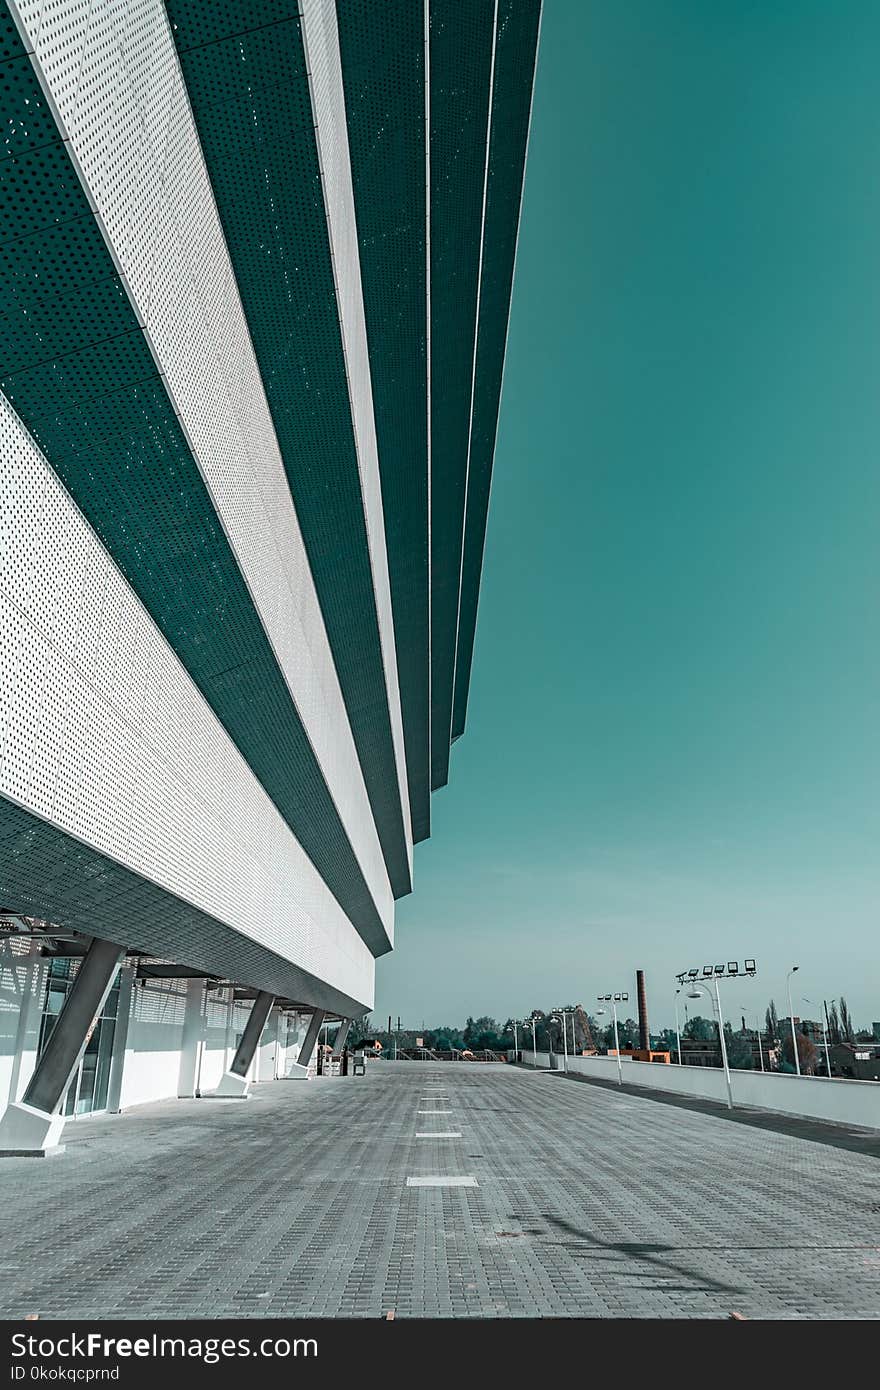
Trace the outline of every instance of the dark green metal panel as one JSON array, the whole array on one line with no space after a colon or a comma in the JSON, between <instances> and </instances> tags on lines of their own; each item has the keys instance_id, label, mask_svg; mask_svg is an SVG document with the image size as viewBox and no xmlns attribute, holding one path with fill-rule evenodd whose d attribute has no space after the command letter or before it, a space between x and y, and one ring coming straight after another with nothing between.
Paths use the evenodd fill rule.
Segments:
<instances>
[{"instance_id":1,"label":"dark green metal panel","mask_svg":"<svg viewBox=\"0 0 880 1390\"><path fill-rule=\"evenodd\" d=\"M385 931L241 574L57 131L55 138L0 162L0 389L6 395L205 696L362 937L377 955L389 949ZM42 108L39 88L4 7L0 41L9 49L4 69L4 115L14 130Z\"/></svg>"},{"instance_id":2,"label":"dark green metal panel","mask_svg":"<svg viewBox=\"0 0 880 1390\"><path fill-rule=\"evenodd\" d=\"M162 956L173 954L185 965L301 1001L351 1014L352 1000L331 986L211 916L83 844L0 796L0 899L5 907L67 929L97 936Z\"/></svg>"},{"instance_id":3,"label":"dark green metal panel","mask_svg":"<svg viewBox=\"0 0 880 1390\"><path fill-rule=\"evenodd\" d=\"M303 535L393 891L399 897L411 889L403 819L332 264L297 5L268 0L206 8L202 0L169 0L168 10L200 138Z\"/></svg>"},{"instance_id":4,"label":"dark green metal panel","mask_svg":"<svg viewBox=\"0 0 880 1390\"><path fill-rule=\"evenodd\" d=\"M337 10L352 173L381 476L414 842L425 840L430 832L428 525L426 189L424 31L423 0L384 6L372 0L340 0Z\"/></svg>"},{"instance_id":5,"label":"dark green metal panel","mask_svg":"<svg viewBox=\"0 0 880 1390\"><path fill-rule=\"evenodd\" d=\"M445 785L448 773L472 383L495 6L493 0L430 0L431 409L431 789Z\"/></svg>"},{"instance_id":6,"label":"dark green metal panel","mask_svg":"<svg viewBox=\"0 0 880 1390\"><path fill-rule=\"evenodd\" d=\"M464 729L473 651L491 479L505 350L541 7L541 0L499 0L487 197L472 430L459 622L452 735L456 739Z\"/></svg>"}]
</instances>

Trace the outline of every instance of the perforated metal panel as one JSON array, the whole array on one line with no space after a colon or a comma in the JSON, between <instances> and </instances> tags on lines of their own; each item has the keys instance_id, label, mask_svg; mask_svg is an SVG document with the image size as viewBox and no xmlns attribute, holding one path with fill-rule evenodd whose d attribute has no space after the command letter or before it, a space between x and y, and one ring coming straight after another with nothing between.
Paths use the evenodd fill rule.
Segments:
<instances>
[{"instance_id":1,"label":"perforated metal panel","mask_svg":"<svg viewBox=\"0 0 880 1390\"><path fill-rule=\"evenodd\" d=\"M372 997L373 957L228 735L13 413L0 397L0 836L0 880L4 901L17 910L133 944L273 990L283 974L287 994L304 979L363 1002ZM293 996L317 1002L317 994Z\"/></svg>"},{"instance_id":2,"label":"perforated metal panel","mask_svg":"<svg viewBox=\"0 0 880 1390\"><path fill-rule=\"evenodd\" d=\"M307 6L315 50L310 92L297 4L283 6L258 0L246 7L218 5L208 17L200 0L170 0L168 11L198 129L298 514L391 882L396 896L409 891L411 844L393 634L350 185L346 188L347 149L332 9L325 0ZM316 125L326 166L323 180L316 139ZM328 210L333 221L335 261L328 232Z\"/></svg>"},{"instance_id":3,"label":"perforated metal panel","mask_svg":"<svg viewBox=\"0 0 880 1390\"><path fill-rule=\"evenodd\" d=\"M430 0L431 427L431 787L436 788L447 782L452 716L453 688L471 404L490 93L494 43L495 0Z\"/></svg>"},{"instance_id":4,"label":"perforated metal panel","mask_svg":"<svg viewBox=\"0 0 880 1390\"><path fill-rule=\"evenodd\" d=\"M345 362L380 643L408 862L407 892L411 886L412 838L396 654L371 377L364 309L335 0L300 0L302 36L306 58Z\"/></svg>"},{"instance_id":5,"label":"perforated metal panel","mask_svg":"<svg viewBox=\"0 0 880 1390\"><path fill-rule=\"evenodd\" d=\"M250 762L347 912L376 952L387 949L392 897L361 771L258 373L165 19L158 0L139 0L125 10L100 1L85 15L75 6L31 6L27 17L39 67L65 122L102 219L96 221L59 138L2 162L2 344L11 346L2 386ZM28 131L32 107L46 137L45 100L7 20L9 94L13 125ZM117 262L115 267L98 230L102 225ZM126 284L138 311L126 307Z\"/></svg>"},{"instance_id":6,"label":"perforated metal panel","mask_svg":"<svg viewBox=\"0 0 880 1390\"><path fill-rule=\"evenodd\" d=\"M405 738L413 839L423 841L430 832L429 783L429 649L428 560L427 335L425 88L425 5L419 0L387 7L368 0L347 0L338 7L339 37L379 456Z\"/></svg>"},{"instance_id":7,"label":"perforated metal panel","mask_svg":"<svg viewBox=\"0 0 880 1390\"><path fill-rule=\"evenodd\" d=\"M499 0L490 142L473 409L456 660L452 738L463 734L471 670L491 479L505 353L542 0Z\"/></svg>"}]
</instances>

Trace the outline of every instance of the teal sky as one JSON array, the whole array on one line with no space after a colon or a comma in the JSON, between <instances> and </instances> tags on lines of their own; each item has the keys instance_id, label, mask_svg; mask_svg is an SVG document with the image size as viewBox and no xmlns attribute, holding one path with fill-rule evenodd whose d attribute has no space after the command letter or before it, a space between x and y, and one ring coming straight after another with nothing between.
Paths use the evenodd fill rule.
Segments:
<instances>
[{"instance_id":1,"label":"teal sky","mask_svg":"<svg viewBox=\"0 0 880 1390\"><path fill-rule=\"evenodd\" d=\"M433 797L433 838L416 851L416 892L399 905L396 953L378 964L376 1012L414 1025L591 1000L602 990L633 987L636 966L647 970L652 1025L671 1023L673 975L688 966L754 955L759 978L726 990L730 1014L785 1001L785 971L798 962L796 1013L820 1016L799 1000L846 995L858 1024L880 1018L877 917L880 904L880 640L880 382L880 7L874 1L546 0L468 724L453 753L449 787Z\"/></svg>"}]
</instances>

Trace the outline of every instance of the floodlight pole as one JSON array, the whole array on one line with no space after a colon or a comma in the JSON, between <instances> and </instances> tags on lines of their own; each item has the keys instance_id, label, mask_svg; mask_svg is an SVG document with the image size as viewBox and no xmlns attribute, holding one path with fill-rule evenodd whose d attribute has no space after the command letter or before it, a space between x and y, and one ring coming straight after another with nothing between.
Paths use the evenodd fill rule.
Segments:
<instances>
[{"instance_id":1,"label":"floodlight pole","mask_svg":"<svg viewBox=\"0 0 880 1390\"><path fill-rule=\"evenodd\" d=\"M680 988L675 990L675 1010L678 1060L678 1065L682 1066L681 1045L681 1038L678 1005L678 995L681 993Z\"/></svg>"},{"instance_id":2,"label":"floodlight pole","mask_svg":"<svg viewBox=\"0 0 880 1390\"><path fill-rule=\"evenodd\" d=\"M725 1072L728 1100L728 1108L733 1109L731 1080L724 1031L724 1024L721 1007L719 983L716 976L714 983L717 1008L717 1015L722 1057Z\"/></svg>"},{"instance_id":3,"label":"floodlight pole","mask_svg":"<svg viewBox=\"0 0 880 1390\"><path fill-rule=\"evenodd\" d=\"M793 1048L794 1061L797 1075L801 1074L794 1022L791 988L791 976L800 968L796 964L789 972L787 978L787 988L789 1007L789 1014Z\"/></svg>"}]
</instances>

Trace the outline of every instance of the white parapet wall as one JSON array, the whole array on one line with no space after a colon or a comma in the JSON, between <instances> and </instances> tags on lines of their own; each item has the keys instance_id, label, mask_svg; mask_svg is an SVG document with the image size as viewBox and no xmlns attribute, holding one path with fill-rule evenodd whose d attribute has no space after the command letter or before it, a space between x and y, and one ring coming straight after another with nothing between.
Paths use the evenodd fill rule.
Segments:
<instances>
[{"instance_id":1,"label":"white parapet wall","mask_svg":"<svg viewBox=\"0 0 880 1390\"><path fill-rule=\"evenodd\" d=\"M732 1070L731 1085L734 1104L837 1123L880 1130L880 1082L797 1076L793 1074ZM724 1072L719 1068L641 1062L622 1056L621 1065L624 1083L671 1093L724 1102L727 1098ZM568 1070L606 1081L617 1081L617 1058L600 1056L568 1058ZM538 1068L550 1065L549 1054L538 1052ZM523 1064L534 1066L532 1051L523 1050Z\"/></svg>"}]
</instances>

